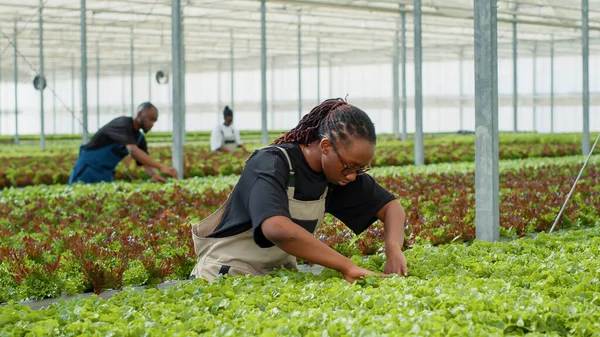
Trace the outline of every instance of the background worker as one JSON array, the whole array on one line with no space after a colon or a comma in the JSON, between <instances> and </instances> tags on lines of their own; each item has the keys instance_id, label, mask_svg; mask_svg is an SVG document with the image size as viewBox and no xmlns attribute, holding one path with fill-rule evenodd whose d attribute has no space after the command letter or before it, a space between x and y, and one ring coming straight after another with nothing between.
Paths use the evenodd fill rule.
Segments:
<instances>
[{"instance_id":1,"label":"background worker","mask_svg":"<svg viewBox=\"0 0 600 337\"><path fill-rule=\"evenodd\" d=\"M241 140L239 131L233 126L233 111L226 105L223 112L224 121L216 126L211 133L210 142L210 147L212 152L237 152L238 148L242 148L245 153L247 151Z\"/></svg>"},{"instance_id":2,"label":"background worker","mask_svg":"<svg viewBox=\"0 0 600 337\"><path fill-rule=\"evenodd\" d=\"M69 185L78 182L86 183L109 182L114 182L115 168L119 162L129 154L135 159L138 166L143 166L149 176L151 176L153 181L160 182L167 181L156 170L175 178L179 177L175 168L160 164L148 155L147 143L144 134L149 132L158 118L158 112L155 106L149 102L145 102L138 106L135 118L123 116L115 118L96 132L90 141L80 147L79 155L70 176Z\"/></svg>"}]
</instances>

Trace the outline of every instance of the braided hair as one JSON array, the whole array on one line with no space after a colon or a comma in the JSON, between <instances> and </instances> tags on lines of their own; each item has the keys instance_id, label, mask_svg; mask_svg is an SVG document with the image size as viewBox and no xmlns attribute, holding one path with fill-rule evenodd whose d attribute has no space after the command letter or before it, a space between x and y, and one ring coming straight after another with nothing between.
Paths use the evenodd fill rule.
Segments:
<instances>
[{"instance_id":1,"label":"braided hair","mask_svg":"<svg viewBox=\"0 0 600 337\"><path fill-rule=\"evenodd\" d=\"M376 144L376 135L374 125L367 114L363 111L340 98L328 99L312 109L310 113L303 116L298 125L275 140L272 144L295 143L308 146L313 142L319 140L324 136L329 137L334 144L340 144L347 146L350 139L365 139Z\"/></svg>"}]
</instances>

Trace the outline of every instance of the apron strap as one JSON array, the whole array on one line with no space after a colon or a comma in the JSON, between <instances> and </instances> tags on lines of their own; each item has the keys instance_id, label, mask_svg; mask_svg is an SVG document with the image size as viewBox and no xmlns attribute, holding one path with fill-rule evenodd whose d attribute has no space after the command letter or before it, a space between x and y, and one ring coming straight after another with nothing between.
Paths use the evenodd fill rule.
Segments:
<instances>
[{"instance_id":1,"label":"apron strap","mask_svg":"<svg viewBox=\"0 0 600 337\"><path fill-rule=\"evenodd\" d=\"M287 152L284 148L278 146L274 146L277 148L281 151L282 151L286 158L288 162L290 173L290 178L288 184L288 197L293 200L295 188L295 173L292 165L291 160ZM321 196L320 198L321 200L326 199L329 189L327 186L324 192Z\"/></svg>"},{"instance_id":2,"label":"apron strap","mask_svg":"<svg viewBox=\"0 0 600 337\"><path fill-rule=\"evenodd\" d=\"M291 160L287 152L284 148L278 146L274 146L278 149L284 154L288 162L289 170L289 175L290 173L289 180L287 190L288 198L293 199L295 190L295 173L292 165Z\"/></svg>"},{"instance_id":3,"label":"apron strap","mask_svg":"<svg viewBox=\"0 0 600 337\"><path fill-rule=\"evenodd\" d=\"M329 189L329 186L327 186L324 192L321 196L320 198L321 200L326 199Z\"/></svg>"},{"instance_id":4,"label":"apron strap","mask_svg":"<svg viewBox=\"0 0 600 337\"><path fill-rule=\"evenodd\" d=\"M142 133L140 131L140 135L138 137L137 144L135 145L139 145L141 142L143 138L144 137Z\"/></svg>"}]
</instances>

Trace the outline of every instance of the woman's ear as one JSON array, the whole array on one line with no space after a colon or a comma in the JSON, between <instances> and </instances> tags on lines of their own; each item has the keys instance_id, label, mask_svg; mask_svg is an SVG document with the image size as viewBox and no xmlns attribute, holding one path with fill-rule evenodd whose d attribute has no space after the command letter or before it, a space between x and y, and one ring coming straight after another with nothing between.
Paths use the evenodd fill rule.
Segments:
<instances>
[{"instance_id":1,"label":"woman's ear","mask_svg":"<svg viewBox=\"0 0 600 337\"><path fill-rule=\"evenodd\" d=\"M323 154L327 154L331 148L331 144L330 140L326 137L323 137L320 142L320 148Z\"/></svg>"}]
</instances>

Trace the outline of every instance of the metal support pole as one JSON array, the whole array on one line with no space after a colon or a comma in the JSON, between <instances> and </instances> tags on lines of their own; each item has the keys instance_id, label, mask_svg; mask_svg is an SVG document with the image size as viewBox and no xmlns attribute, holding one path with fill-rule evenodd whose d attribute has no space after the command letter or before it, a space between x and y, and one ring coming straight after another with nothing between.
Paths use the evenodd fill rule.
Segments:
<instances>
[{"instance_id":1,"label":"metal support pole","mask_svg":"<svg viewBox=\"0 0 600 337\"><path fill-rule=\"evenodd\" d=\"M44 100L44 88L46 85L45 81L44 66L43 33L43 0L40 0L39 17L39 56L40 68L39 72L40 80L40 144L41 150L45 150L46 145L45 132Z\"/></svg>"},{"instance_id":2,"label":"metal support pole","mask_svg":"<svg viewBox=\"0 0 600 337\"><path fill-rule=\"evenodd\" d=\"M100 127L100 63L99 52L98 41L96 44L96 51L97 49L96 58L96 100L97 128L99 131Z\"/></svg>"},{"instance_id":3,"label":"metal support pole","mask_svg":"<svg viewBox=\"0 0 600 337\"><path fill-rule=\"evenodd\" d=\"M55 92L52 96L53 108L53 134L57 135L56 129L56 89L56 66L57 65L53 64L53 69L52 73L53 81L52 88Z\"/></svg>"},{"instance_id":4,"label":"metal support pole","mask_svg":"<svg viewBox=\"0 0 600 337\"><path fill-rule=\"evenodd\" d=\"M131 116L133 117L135 113L134 88L134 78L135 74L134 55L134 36L133 27L131 27L130 48L130 106Z\"/></svg>"},{"instance_id":5,"label":"metal support pole","mask_svg":"<svg viewBox=\"0 0 600 337\"><path fill-rule=\"evenodd\" d=\"M235 73L234 68L234 37L233 30L231 30L230 35L230 96L231 94L230 105L231 109L234 110L235 99L234 90L234 77Z\"/></svg>"},{"instance_id":6,"label":"metal support pole","mask_svg":"<svg viewBox=\"0 0 600 337\"><path fill-rule=\"evenodd\" d=\"M533 132L537 132L536 124L537 126L537 101L536 103L537 96L537 45L534 44L533 51L533 55L532 59L533 65L533 87L532 91L533 97L532 101L533 105L532 111L533 125L532 130L533 128Z\"/></svg>"},{"instance_id":7,"label":"metal support pole","mask_svg":"<svg viewBox=\"0 0 600 337\"><path fill-rule=\"evenodd\" d=\"M181 58L183 38L181 22L182 19L181 4L180 0L171 0L172 11L171 15L172 29L172 65L173 83L172 87L173 107L173 122L172 139L173 143L172 156L173 167L177 170L179 179L183 178L184 161L183 154L183 119L184 119L182 107L183 106L182 87L183 80L182 77L182 56Z\"/></svg>"},{"instance_id":8,"label":"metal support pole","mask_svg":"<svg viewBox=\"0 0 600 337\"><path fill-rule=\"evenodd\" d=\"M81 86L82 100L83 135L82 140L84 144L88 142L88 115L87 92L87 43L86 28L87 30L86 21L86 0L81 0Z\"/></svg>"},{"instance_id":9,"label":"metal support pole","mask_svg":"<svg viewBox=\"0 0 600 337\"><path fill-rule=\"evenodd\" d=\"M459 104L459 130L464 130L464 111L463 102L464 95L463 72L463 66L464 50L462 46L459 53L459 97L460 95Z\"/></svg>"},{"instance_id":10,"label":"metal support pole","mask_svg":"<svg viewBox=\"0 0 600 337\"><path fill-rule=\"evenodd\" d=\"M297 46L298 68L298 120L302 119L302 50L301 27L301 15L299 12L298 16L297 33Z\"/></svg>"},{"instance_id":11,"label":"metal support pole","mask_svg":"<svg viewBox=\"0 0 600 337\"><path fill-rule=\"evenodd\" d=\"M15 98L14 102L15 124L15 134L14 141L17 145L19 143L18 112L18 57L17 59L18 49L17 45L18 41L18 36L17 23L15 20L14 25L14 44L13 42L14 50L14 92Z\"/></svg>"},{"instance_id":12,"label":"metal support pole","mask_svg":"<svg viewBox=\"0 0 600 337\"><path fill-rule=\"evenodd\" d=\"M401 54L402 62L402 130L402 140L406 141L408 137L407 132L407 98L406 61L406 24L406 12L402 10L401 15L401 21L402 43L402 56Z\"/></svg>"},{"instance_id":13,"label":"metal support pole","mask_svg":"<svg viewBox=\"0 0 600 337\"><path fill-rule=\"evenodd\" d=\"M550 49L550 82L550 109L551 133L554 133L554 37L552 34L552 37Z\"/></svg>"},{"instance_id":14,"label":"metal support pole","mask_svg":"<svg viewBox=\"0 0 600 337\"><path fill-rule=\"evenodd\" d=\"M399 115L400 106L399 87L399 38L400 22L397 22L397 28L394 34L393 41L392 73L392 92L393 103L392 112L392 131L396 139L400 138L399 123L400 116Z\"/></svg>"},{"instance_id":15,"label":"metal support pole","mask_svg":"<svg viewBox=\"0 0 600 337\"><path fill-rule=\"evenodd\" d=\"M585 157L590 152L589 117L589 100L590 102L589 93L589 13L588 0L582 0L582 57L583 69L582 73L583 81L583 119L582 142L582 153Z\"/></svg>"},{"instance_id":16,"label":"metal support pole","mask_svg":"<svg viewBox=\"0 0 600 337\"><path fill-rule=\"evenodd\" d=\"M499 176L498 161L499 157L498 142L498 76L497 53L497 0L478 0L474 2L475 70L475 100L476 122L475 138L476 144L475 168L476 232L476 238L488 241L499 241Z\"/></svg>"},{"instance_id":17,"label":"metal support pole","mask_svg":"<svg viewBox=\"0 0 600 337\"><path fill-rule=\"evenodd\" d=\"M185 47L185 31L184 24L185 22L184 9L182 6L181 11L182 11L181 18L182 18L180 26L181 26L181 42L180 49L181 47L180 57L181 87L180 85L181 95L181 105L182 125L181 129L183 140L183 146L186 142L186 121L187 123L186 116L186 70Z\"/></svg>"},{"instance_id":18,"label":"metal support pole","mask_svg":"<svg viewBox=\"0 0 600 337\"><path fill-rule=\"evenodd\" d=\"M415 157L415 165L424 165L424 152L423 129L423 112L422 89L422 39L421 16L421 0L414 0L414 51L415 81L415 97L414 101L415 107L415 151L414 149Z\"/></svg>"},{"instance_id":19,"label":"metal support pole","mask_svg":"<svg viewBox=\"0 0 600 337\"><path fill-rule=\"evenodd\" d=\"M317 70L316 68L317 74L317 105L321 103L321 95L320 97L321 89L321 85L320 81L321 77L320 72L321 65L320 67L321 62L320 43L320 38L317 38Z\"/></svg>"},{"instance_id":20,"label":"metal support pole","mask_svg":"<svg viewBox=\"0 0 600 337\"><path fill-rule=\"evenodd\" d=\"M75 134L75 59L73 55L71 58L71 110L72 114L71 119L71 134Z\"/></svg>"},{"instance_id":21,"label":"metal support pole","mask_svg":"<svg viewBox=\"0 0 600 337\"><path fill-rule=\"evenodd\" d=\"M518 132L518 66L517 43L517 30L516 15L512 15L514 20L512 24L512 45L513 67L513 132L516 133Z\"/></svg>"},{"instance_id":22,"label":"metal support pole","mask_svg":"<svg viewBox=\"0 0 600 337\"><path fill-rule=\"evenodd\" d=\"M267 82L266 76L267 66L267 59L266 36L266 0L261 0L261 103L262 137L262 143L266 145L268 143L267 120Z\"/></svg>"}]
</instances>

